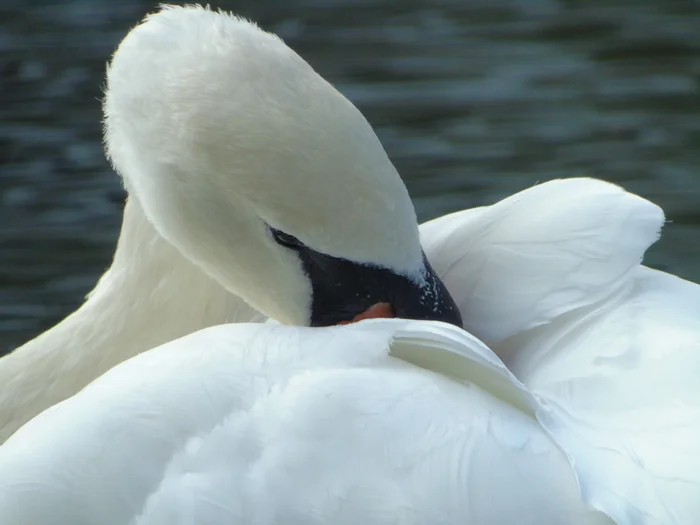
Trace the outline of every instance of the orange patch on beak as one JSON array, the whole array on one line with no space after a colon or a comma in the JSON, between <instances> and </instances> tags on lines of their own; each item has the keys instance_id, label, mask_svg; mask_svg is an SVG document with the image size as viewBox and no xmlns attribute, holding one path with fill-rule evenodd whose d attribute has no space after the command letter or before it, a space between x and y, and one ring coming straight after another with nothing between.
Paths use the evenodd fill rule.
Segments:
<instances>
[{"instance_id":1,"label":"orange patch on beak","mask_svg":"<svg viewBox=\"0 0 700 525\"><path fill-rule=\"evenodd\" d=\"M357 315L351 321L342 321L337 324L341 325L345 325L357 322L365 319L388 318L394 318L395 316L390 304L386 302L380 302L382 303L377 303L369 308L365 311Z\"/></svg>"}]
</instances>

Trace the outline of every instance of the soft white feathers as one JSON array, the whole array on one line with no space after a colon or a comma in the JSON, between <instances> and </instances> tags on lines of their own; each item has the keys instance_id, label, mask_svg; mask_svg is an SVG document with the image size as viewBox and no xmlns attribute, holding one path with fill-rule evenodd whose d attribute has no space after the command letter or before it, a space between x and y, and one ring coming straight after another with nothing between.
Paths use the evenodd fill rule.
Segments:
<instances>
[{"instance_id":1,"label":"soft white feathers","mask_svg":"<svg viewBox=\"0 0 700 525\"><path fill-rule=\"evenodd\" d=\"M665 216L659 207L614 185L597 180L581 178L547 182L518 193L491 206L454 213L420 225L421 239L427 257L457 302L463 316L465 328L490 344L499 342L512 335L546 323L557 316L605 298L628 286L630 272L638 266L646 249L657 240Z\"/></svg>"},{"instance_id":2,"label":"soft white feathers","mask_svg":"<svg viewBox=\"0 0 700 525\"><path fill-rule=\"evenodd\" d=\"M610 524L605 516L585 510L567 459L532 418L533 399L483 344L459 329L439 323L381 320L344 327L313 329L266 325L228 325L207 329L152 350L114 368L77 395L35 418L0 448L0 516L9 523L28 525L99 525L252 524L451 524L490 525L509 523L540 525ZM468 372L462 383L402 360L428 362L439 371L446 365L452 375ZM433 359L433 351L451 356L449 362Z\"/></svg>"},{"instance_id":3,"label":"soft white feathers","mask_svg":"<svg viewBox=\"0 0 700 525\"><path fill-rule=\"evenodd\" d=\"M587 501L614 517L620 525L682 525L695 522L700 514L700 336L700 287L665 273L638 266L633 273L628 290L600 304L592 305L555 321L550 325L513 338L502 348L511 369L550 409L542 415L542 422L572 458Z\"/></svg>"},{"instance_id":4,"label":"soft white feathers","mask_svg":"<svg viewBox=\"0 0 700 525\"><path fill-rule=\"evenodd\" d=\"M639 265L644 252L656 239L664 217L658 207L611 184L586 178L549 182L523 191L491 207L457 213L426 224L420 229L427 254L462 309L465 327L491 344L512 372L535 394L544 408L537 417L571 458L587 502L615 518L618 525L681 525L695 522L700 511L700 286Z\"/></svg>"}]
</instances>

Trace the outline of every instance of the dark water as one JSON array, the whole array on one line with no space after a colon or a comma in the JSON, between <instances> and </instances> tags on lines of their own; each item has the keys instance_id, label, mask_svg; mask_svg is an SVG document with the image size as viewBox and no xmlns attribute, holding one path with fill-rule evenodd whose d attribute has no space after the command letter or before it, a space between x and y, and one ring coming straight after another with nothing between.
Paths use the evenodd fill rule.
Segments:
<instances>
[{"instance_id":1,"label":"dark water","mask_svg":"<svg viewBox=\"0 0 700 525\"><path fill-rule=\"evenodd\" d=\"M696 1L418 0L254 0L245 2L212 2L250 17L279 34L365 113L409 186L422 220L456 209L489 203L543 180L588 174L614 181L664 206L671 223L647 260L651 265L700 281L700 3ZM54 2L0 0L0 354L43 330L74 309L109 264L120 221L123 194L101 151L99 99L105 61L128 28L153 6L152 2L93 0Z\"/></svg>"}]
</instances>

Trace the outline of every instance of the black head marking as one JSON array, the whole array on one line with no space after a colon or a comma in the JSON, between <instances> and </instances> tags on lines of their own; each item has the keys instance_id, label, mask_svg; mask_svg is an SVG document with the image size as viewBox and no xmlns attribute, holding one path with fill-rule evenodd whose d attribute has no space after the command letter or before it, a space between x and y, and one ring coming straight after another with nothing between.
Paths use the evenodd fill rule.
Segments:
<instances>
[{"instance_id":1,"label":"black head marking","mask_svg":"<svg viewBox=\"0 0 700 525\"><path fill-rule=\"evenodd\" d=\"M446 288L423 254L424 272L421 283L382 267L354 262L315 251L302 243L295 237L270 227L271 234L278 244L297 252L312 287L311 326L328 326L351 320L377 303L385 302L390 304L396 317L421 320L439 320L462 327L461 314Z\"/></svg>"}]
</instances>

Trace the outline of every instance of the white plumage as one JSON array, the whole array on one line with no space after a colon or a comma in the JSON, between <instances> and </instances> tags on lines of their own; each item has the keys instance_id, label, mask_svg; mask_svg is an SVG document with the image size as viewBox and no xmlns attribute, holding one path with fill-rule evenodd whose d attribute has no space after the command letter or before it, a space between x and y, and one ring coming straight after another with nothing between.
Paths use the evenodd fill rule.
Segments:
<instances>
[{"instance_id":1,"label":"white plumage","mask_svg":"<svg viewBox=\"0 0 700 525\"><path fill-rule=\"evenodd\" d=\"M660 208L611 184L586 178L555 181L532 187L494 205L449 215L420 226L420 242L459 306L469 333L442 323L386 320L320 329L262 324L210 325L264 317L226 289L289 324L308 318L309 286L298 261L269 240L260 220L286 229L323 252L411 273L419 251L414 212L399 178L360 113L275 38L236 18L197 7L167 8L131 32L113 61L106 105L108 148L131 193L115 262L82 309L0 364L0 376L9 378L0 398L0 429L8 433L46 406L69 397L29 422L0 448L0 522L14 525L305 524L610 524L627 525L688 525L700 514L700 295L698 285L640 266L644 252L657 238L664 219ZM172 341L118 365L120 361L165 341ZM69 396L110 367L110 371L73 397ZM41 392L42 369L51 379Z\"/></svg>"},{"instance_id":2,"label":"white plumage","mask_svg":"<svg viewBox=\"0 0 700 525\"><path fill-rule=\"evenodd\" d=\"M70 525L289 524L502 524L607 524L607 518L585 510L567 459L535 421L533 399L484 345L463 331L441 323L383 320L349 326L318 329L242 324L213 327L154 349L114 368L77 395L33 419L0 448L0 515L5 523L29 525ZM462 385L439 372L462 378Z\"/></svg>"},{"instance_id":3,"label":"white plumage","mask_svg":"<svg viewBox=\"0 0 700 525\"><path fill-rule=\"evenodd\" d=\"M540 421L571 458L587 502L615 518L620 525L677 525L694 523L700 515L700 286L639 264L645 251L657 239L665 217L658 207L611 184L586 178L548 182L514 195L490 207L456 213L422 225L421 234L426 253L462 309L466 329L486 342L543 404Z\"/></svg>"}]
</instances>

